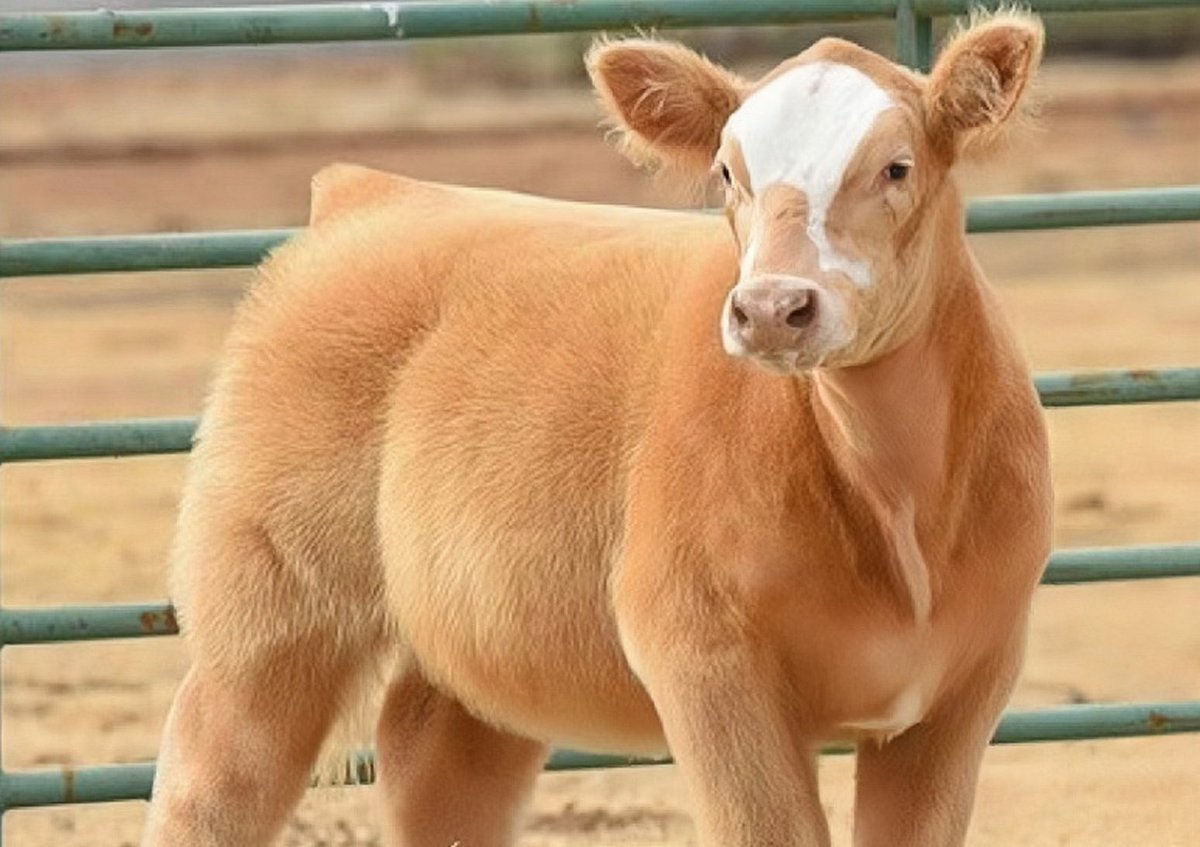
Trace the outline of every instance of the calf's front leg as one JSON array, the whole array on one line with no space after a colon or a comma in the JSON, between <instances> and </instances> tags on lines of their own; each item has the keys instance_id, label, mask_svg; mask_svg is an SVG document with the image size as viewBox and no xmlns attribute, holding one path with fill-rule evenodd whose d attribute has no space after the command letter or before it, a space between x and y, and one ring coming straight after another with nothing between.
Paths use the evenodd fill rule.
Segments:
<instances>
[{"instance_id":1,"label":"calf's front leg","mask_svg":"<svg viewBox=\"0 0 1200 847\"><path fill-rule=\"evenodd\" d=\"M826 847L829 843L828 827L819 801L813 748L805 741L797 709L785 697L772 661L759 653L736 627L720 632L719 614L677 608L654 615L655 621L622 622L622 636L636 668L656 707L672 754L682 772L692 800L700 842L707 847Z\"/></svg>"},{"instance_id":2,"label":"calf's front leg","mask_svg":"<svg viewBox=\"0 0 1200 847\"><path fill-rule=\"evenodd\" d=\"M1024 640L1020 636L980 664L920 723L885 744L865 741L858 745L854 823L854 847L958 847L965 842L982 758L1019 670Z\"/></svg>"}]
</instances>

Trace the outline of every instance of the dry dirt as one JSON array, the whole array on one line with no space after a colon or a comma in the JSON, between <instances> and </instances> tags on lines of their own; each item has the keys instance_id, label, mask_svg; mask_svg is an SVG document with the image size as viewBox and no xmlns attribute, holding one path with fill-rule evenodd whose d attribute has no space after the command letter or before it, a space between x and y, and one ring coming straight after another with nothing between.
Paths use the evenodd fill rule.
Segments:
<instances>
[{"instance_id":1,"label":"dry dirt","mask_svg":"<svg viewBox=\"0 0 1200 847\"><path fill-rule=\"evenodd\" d=\"M400 63L361 59L288 66L140 67L124 76L114 65L89 66L86 73L5 77L0 84L6 115L0 130L0 228L8 236L285 226L304 221L308 177L321 165L342 158L422 177L509 187L576 199L660 203L664 190L626 166L603 143L585 92L457 92L454 98L419 89ZM6 424L195 413L235 300L249 270L10 281L0 289L1 396ZM1200 363L1200 225L1187 225L975 237L975 243L1036 369ZM4 602L19 605L160 599L182 457L11 465L0 480ZM970 841L972 845L1200 845L1200 735L995 748L986 759ZM966 169L969 194L1200 183L1200 65L1181 63L1139 67L1050 66L1044 128L1031 142L993 163ZM1015 705L1200 699L1200 579L1041 589L1037 597L1028 659ZM4 765L10 769L152 758L160 723L186 662L178 639L9 649L3 655ZM1050 412L1057 490L1057 544L1073 546L1196 540L1200 403ZM526 846L694 844L681 785L671 767L547 776L540 780L521 844ZM133 803L14 812L4 817L5 842L15 847L135 844L145 805ZM284 845L366 845L380 843L368 788L311 792L287 828ZM847 844L853 763L846 757L822 762L823 794L839 844Z\"/></svg>"}]
</instances>

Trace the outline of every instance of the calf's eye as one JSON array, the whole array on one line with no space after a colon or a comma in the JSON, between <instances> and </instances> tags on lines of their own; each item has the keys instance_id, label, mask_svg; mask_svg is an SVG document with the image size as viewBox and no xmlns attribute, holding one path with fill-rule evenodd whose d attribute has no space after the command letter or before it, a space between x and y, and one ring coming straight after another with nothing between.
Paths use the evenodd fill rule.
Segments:
<instances>
[{"instance_id":1,"label":"calf's eye","mask_svg":"<svg viewBox=\"0 0 1200 847\"><path fill-rule=\"evenodd\" d=\"M907 177L912 167L912 163L908 162L898 161L889 164L885 169L884 174L887 180L891 182L901 182Z\"/></svg>"}]
</instances>

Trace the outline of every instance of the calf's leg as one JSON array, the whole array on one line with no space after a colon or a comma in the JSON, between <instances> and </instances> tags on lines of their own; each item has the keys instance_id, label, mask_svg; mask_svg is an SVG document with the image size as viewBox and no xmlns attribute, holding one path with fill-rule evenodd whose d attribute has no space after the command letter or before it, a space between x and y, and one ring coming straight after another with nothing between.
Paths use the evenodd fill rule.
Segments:
<instances>
[{"instance_id":1,"label":"calf's leg","mask_svg":"<svg viewBox=\"0 0 1200 847\"><path fill-rule=\"evenodd\" d=\"M614 583L614 604L622 643L631 664L654 703L670 749L688 786L703 847L828 847L829 829L819 801L814 751L804 730L803 711L785 694L790 690L770 649L756 637L727 594L704 582L703 568L658 569L631 558Z\"/></svg>"},{"instance_id":2,"label":"calf's leg","mask_svg":"<svg viewBox=\"0 0 1200 847\"><path fill-rule=\"evenodd\" d=\"M643 677L661 718L670 749L683 774L694 805L700 841L706 847L828 847L830 833L819 801L814 752L796 733L791 709L772 693L771 678L738 647L723 653L680 660L647 672Z\"/></svg>"},{"instance_id":3,"label":"calf's leg","mask_svg":"<svg viewBox=\"0 0 1200 847\"><path fill-rule=\"evenodd\" d=\"M300 644L248 665L236 675L194 665L178 692L166 722L150 807L142 847L251 847L270 844L309 782L311 768L336 713L340 686L348 680L352 664L324 654L321 643Z\"/></svg>"},{"instance_id":4,"label":"calf's leg","mask_svg":"<svg viewBox=\"0 0 1200 847\"><path fill-rule=\"evenodd\" d=\"M544 744L501 731L470 715L459 703L435 690L414 670L395 680L387 693L377 732L378 775L393 843L401 847L507 847L515 842L519 819L535 780L547 757L548 749Z\"/></svg>"},{"instance_id":5,"label":"calf's leg","mask_svg":"<svg viewBox=\"0 0 1200 847\"><path fill-rule=\"evenodd\" d=\"M898 737L882 745L868 741L859 744L857 758L854 839L855 847L958 847L965 842L982 758L1019 669L1022 648L1020 639L978 666L928 717Z\"/></svg>"},{"instance_id":6,"label":"calf's leg","mask_svg":"<svg viewBox=\"0 0 1200 847\"><path fill-rule=\"evenodd\" d=\"M201 508L185 498L176 545L172 593L181 601L182 621L194 664L176 694L166 722L142 847L256 847L270 843L308 783L315 758L346 697L360 679L362 665L378 656L381 636L362 597L335 584L335 568L306 576L300 567L328 560L309 553L307 564L294 548L288 556L252 523L228 519L204 501Z\"/></svg>"}]
</instances>

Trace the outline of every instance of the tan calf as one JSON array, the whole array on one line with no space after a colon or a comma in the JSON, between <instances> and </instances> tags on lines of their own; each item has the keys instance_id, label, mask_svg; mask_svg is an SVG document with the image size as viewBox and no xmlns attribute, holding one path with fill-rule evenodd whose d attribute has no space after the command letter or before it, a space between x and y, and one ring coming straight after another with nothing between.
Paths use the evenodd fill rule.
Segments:
<instances>
[{"instance_id":1,"label":"tan calf","mask_svg":"<svg viewBox=\"0 0 1200 847\"><path fill-rule=\"evenodd\" d=\"M599 44L588 60L598 90L635 151L697 173L713 168L726 182L728 218L576 204L424 184L344 165L324 170L315 182L312 227L269 261L236 320L203 420L181 509L172 588L195 661L169 716L145 845L265 845L301 792L325 735L381 668L392 676L377 731L380 776L395 844L416 847L508 845L549 744L676 756L690 789L702 842L710 847L828 844L815 777L814 750L830 738L858 742L857 845L961 845L982 754L1018 671L1028 605L1049 550L1050 491L1042 416L1026 370L963 236L963 207L948 170L960 154L978 152L1015 111L1040 53L1041 27L1011 13L983 21L957 36L927 79L841 40L824 40L750 85L676 45L642 40Z\"/></svg>"}]
</instances>

